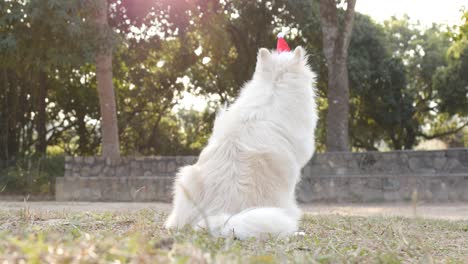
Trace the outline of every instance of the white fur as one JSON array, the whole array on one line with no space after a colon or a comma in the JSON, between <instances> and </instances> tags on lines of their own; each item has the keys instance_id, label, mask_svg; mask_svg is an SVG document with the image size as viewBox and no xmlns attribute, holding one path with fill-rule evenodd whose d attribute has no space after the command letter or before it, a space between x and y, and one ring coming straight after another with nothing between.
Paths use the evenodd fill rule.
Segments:
<instances>
[{"instance_id":1,"label":"white fur","mask_svg":"<svg viewBox=\"0 0 468 264\"><path fill-rule=\"evenodd\" d=\"M272 235L282 237L293 234L297 229L301 212L297 205L295 197L295 186L300 179L300 170L312 156L315 148L314 141L315 137L314 132L317 120L315 96L312 86L315 76L308 66L304 49L297 47L294 52L272 53L265 49L260 49L257 58L257 64L253 79L244 86L238 99L227 109L223 109L218 113L214 126L213 133L208 144L201 153L196 164L182 168L176 177L174 188L174 207L166 223L166 228L180 228L186 225L190 225L196 228L207 228L212 234L225 237L232 235L240 239L251 237L261 238Z\"/></svg>"}]
</instances>

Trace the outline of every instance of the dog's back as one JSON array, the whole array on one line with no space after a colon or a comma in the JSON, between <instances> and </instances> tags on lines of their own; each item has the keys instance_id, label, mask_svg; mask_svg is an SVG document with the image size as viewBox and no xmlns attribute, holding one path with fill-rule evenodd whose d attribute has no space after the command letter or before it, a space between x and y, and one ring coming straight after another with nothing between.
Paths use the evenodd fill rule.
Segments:
<instances>
[{"instance_id":1,"label":"dog's back","mask_svg":"<svg viewBox=\"0 0 468 264\"><path fill-rule=\"evenodd\" d=\"M296 229L300 212L295 201L294 190L300 175L300 169L311 156L314 148L313 141L316 121L315 104L311 85L313 76L305 62L305 55L302 48L297 48L292 56L280 58L278 54L265 54L261 49L253 80L246 85L237 101L228 109L219 114L209 144L202 152L197 163L182 170L178 175L175 185L174 209L166 224L167 227L180 227L186 224L208 227L213 233L225 236L226 230L237 229L238 237L259 236L261 232L285 235ZM275 65L268 64L287 63L290 69ZM277 223L272 225L266 223L259 225L262 221ZM213 221L213 227L208 223Z\"/></svg>"}]
</instances>

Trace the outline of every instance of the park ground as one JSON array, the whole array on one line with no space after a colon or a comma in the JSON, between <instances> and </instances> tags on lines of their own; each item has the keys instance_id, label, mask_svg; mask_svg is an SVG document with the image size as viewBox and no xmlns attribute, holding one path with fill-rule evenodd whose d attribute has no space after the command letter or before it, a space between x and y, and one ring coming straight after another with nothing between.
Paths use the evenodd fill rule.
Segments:
<instances>
[{"instance_id":1,"label":"park ground","mask_svg":"<svg viewBox=\"0 0 468 264\"><path fill-rule=\"evenodd\" d=\"M325 204L303 205L305 215L301 222L301 234L282 240L272 238L262 241L213 238L207 233L188 230L169 232L161 226L170 208L169 204L153 203L100 203L68 202L0 202L0 263L85 263L282 263L286 262L303 263L468 263L468 204L420 204L415 207L410 204Z\"/></svg>"}]
</instances>

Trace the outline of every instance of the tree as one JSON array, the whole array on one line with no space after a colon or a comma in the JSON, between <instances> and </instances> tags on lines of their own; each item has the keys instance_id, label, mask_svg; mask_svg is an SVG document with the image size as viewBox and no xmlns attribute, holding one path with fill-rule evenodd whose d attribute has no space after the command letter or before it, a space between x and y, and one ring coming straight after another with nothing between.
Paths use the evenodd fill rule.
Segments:
<instances>
[{"instance_id":1,"label":"tree","mask_svg":"<svg viewBox=\"0 0 468 264\"><path fill-rule=\"evenodd\" d=\"M457 31L453 32L451 37L455 40L454 41L448 50L447 59L447 66L443 68L439 68L434 77L434 89L441 95L440 102L440 106L441 110L447 112L452 115L468 116L468 35L468 11L462 15L462 24L457 27Z\"/></svg>"},{"instance_id":2,"label":"tree","mask_svg":"<svg viewBox=\"0 0 468 264\"><path fill-rule=\"evenodd\" d=\"M21 2L15 1L0 2L0 127L0 160L43 153L45 146L59 145L68 155L95 155L101 151L102 136L100 122L101 118L96 76L96 51L112 51L112 71L107 80L113 80L121 155L166 155L197 154L208 137L217 107L234 99L242 86L253 74L256 54L259 47L274 47L276 31L289 31L287 38L291 46L303 45L309 52L309 63L317 74L317 96L320 119L316 133L318 150L325 150L327 103L331 90L330 64L323 51L327 44L322 31L316 29L321 26L320 1L302 0L255 1L231 0L227 1L209 0L197 1L175 0L148 1L142 0L109 0L108 24L96 28L96 12L92 1L67 1L46 0ZM390 20L382 27L367 16L355 13L353 31L347 52L349 95L349 149L356 150L409 149L423 139L443 136L456 131L466 122L466 76L467 60L463 30L449 34L439 25L423 31L403 19ZM208 109L201 113L189 110L173 110L185 93L204 96L212 101ZM336 8L338 29L335 49L341 45L346 11ZM113 45L117 36L119 45Z\"/></svg>"},{"instance_id":3,"label":"tree","mask_svg":"<svg viewBox=\"0 0 468 264\"><path fill-rule=\"evenodd\" d=\"M419 24L411 24L408 16L401 19L392 18L384 23L385 30L394 58L400 58L405 64L404 74L408 80L405 90L405 98L410 100L412 110L406 120L412 119L413 127L411 134L402 135L407 142L412 143L403 145L405 149L412 148L419 140L426 139L442 138L457 133L467 125L466 115L467 103L467 93L464 82L463 65L464 60L463 53L452 53L453 50L464 51L458 48L460 43L458 39L462 40L463 26L459 27L460 33L451 34L440 25L434 24L429 28L421 30ZM398 145L392 147L398 148Z\"/></svg>"},{"instance_id":4,"label":"tree","mask_svg":"<svg viewBox=\"0 0 468 264\"><path fill-rule=\"evenodd\" d=\"M181 133L179 118L171 111L185 91L191 92L193 88L180 81L187 78L188 70L198 58L194 52L198 45L197 35L190 33L196 25L189 25L190 14L188 10L193 7L191 3L183 0L149 1L131 0L111 1L111 12L109 23L125 40L125 45L120 45L116 48L114 56L114 83L117 93L119 129L119 135L122 141L122 153L128 155L167 155L188 154L182 143L183 133ZM134 28L141 28L140 32L136 33ZM192 19L196 19L196 13L192 14ZM196 8L192 12L198 12Z\"/></svg>"},{"instance_id":5,"label":"tree","mask_svg":"<svg viewBox=\"0 0 468 264\"><path fill-rule=\"evenodd\" d=\"M2 123L0 131L0 159L13 159L17 157L37 154L44 155L50 139L49 123L56 118L50 115L48 109L51 103L48 96L55 91L51 88L57 80L55 75L64 67L78 67L90 59L90 50L87 43L93 34L84 19L90 13L81 1L60 1L49 0L45 1L0 1L0 66L2 85L4 89L0 89L0 119Z\"/></svg>"},{"instance_id":6,"label":"tree","mask_svg":"<svg viewBox=\"0 0 468 264\"><path fill-rule=\"evenodd\" d=\"M243 84L251 78L255 67L257 50L262 47L274 47L275 39L274 30L278 30L274 25L286 25L284 18L290 16L285 6L286 1L248 1L234 0L222 2L215 0L203 2L200 9L200 18L194 17L197 24L195 28L196 32L200 36L199 44L202 49L201 56L210 58L210 63L204 63L200 60L190 69L190 76L195 87L199 87L202 94L219 96L221 104L231 101L238 93Z\"/></svg>"},{"instance_id":7,"label":"tree","mask_svg":"<svg viewBox=\"0 0 468 264\"><path fill-rule=\"evenodd\" d=\"M460 132L465 134L460 137L462 142L454 145L467 147L468 143L468 133L466 129L468 126L468 32L468 11L462 15L462 23L455 32L451 32L451 37L454 41L449 48L447 54L447 66L436 68L435 73L432 77L432 88L438 96L436 103L439 114L446 114L444 115L438 115L446 118L438 118L432 128L431 135L427 135L423 134L422 136L429 139L442 136L447 137Z\"/></svg>"},{"instance_id":8,"label":"tree","mask_svg":"<svg viewBox=\"0 0 468 264\"><path fill-rule=\"evenodd\" d=\"M327 151L349 151L348 127L349 113L349 84L347 63L349 42L350 43L353 26L356 0L346 0L347 6L342 22L341 26L339 22L340 20L338 9L335 0L320 0L320 23L323 35L323 52L325 56L328 68L328 108L326 124L327 128L327 136L326 141Z\"/></svg>"},{"instance_id":9,"label":"tree","mask_svg":"<svg viewBox=\"0 0 468 264\"><path fill-rule=\"evenodd\" d=\"M108 33L110 30L108 25L107 0L99 0L97 6L96 23L99 30L99 34L103 36L104 41L103 42L107 44L99 43L96 59L96 71L97 87L98 91L101 116L102 142L102 157L114 159L120 157L117 116L115 93L112 81L112 49L110 44L106 43Z\"/></svg>"},{"instance_id":10,"label":"tree","mask_svg":"<svg viewBox=\"0 0 468 264\"><path fill-rule=\"evenodd\" d=\"M379 146L386 145L393 149L407 149L413 146L419 124L414 118L413 95L407 88L407 79L405 73L405 67L401 58L393 57L383 27L373 22L370 17L356 13L352 38L350 44L348 61L350 85L350 111L351 115L350 122L350 143L354 150L378 150Z\"/></svg>"},{"instance_id":11,"label":"tree","mask_svg":"<svg viewBox=\"0 0 468 264\"><path fill-rule=\"evenodd\" d=\"M444 51L438 48L446 41L442 38L442 32L434 37L426 37L419 31L412 31L409 24L401 22L397 32L381 25L377 24L368 16L356 13L355 16L352 35L348 50L348 65L350 94L349 143L353 151L388 149L411 149L419 140L419 134L422 124L418 116L421 111L412 105L417 100L416 91L427 92L426 83L418 81L418 87L413 89L414 84L420 77L416 61L422 60L419 53L412 50L418 46L427 45L426 63L422 66L428 74L433 66L442 65L439 57L444 57ZM309 62L318 75L317 81L319 114L320 118L316 134L318 138L317 146L321 150L325 150L323 144L326 140L326 131L324 122L328 105L326 100L329 90L327 86L328 80L326 59L321 51L323 46L322 35L318 34L319 20L318 3L306 0L290 2L289 9L292 13L292 20L296 23L293 27L299 29L299 36L292 41L293 45L304 45L310 53ZM409 59L398 54L414 54L414 67L405 66ZM398 36L402 35L402 39L395 39L392 35ZM406 72L410 69L415 69L410 73ZM400 45L405 45L403 49Z\"/></svg>"}]
</instances>

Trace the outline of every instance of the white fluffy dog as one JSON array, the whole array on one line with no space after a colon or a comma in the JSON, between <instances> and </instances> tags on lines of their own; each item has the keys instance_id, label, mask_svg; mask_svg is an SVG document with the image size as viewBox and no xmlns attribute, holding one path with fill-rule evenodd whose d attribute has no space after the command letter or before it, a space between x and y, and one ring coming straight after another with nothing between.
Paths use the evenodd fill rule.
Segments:
<instances>
[{"instance_id":1,"label":"white fluffy dog","mask_svg":"<svg viewBox=\"0 0 468 264\"><path fill-rule=\"evenodd\" d=\"M295 187L300 178L300 170L312 156L315 148L314 135L317 119L315 96L313 86L315 75L308 66L304 48L298 47L292 52L271 52L263 48L258 51L256 69L252 79L244 86L238 99L227 109L222 109L217 116L209 143L201 153L196 164L182 168L175 178L173 209L166 223L166 228L180 228L188 224L196 228L207 228L211 234L224 237L231 236L241 239L252 237L262 238L267 236L284 237L297 231L301 212L295 200Z\"/></svg>"}]
</instances>

